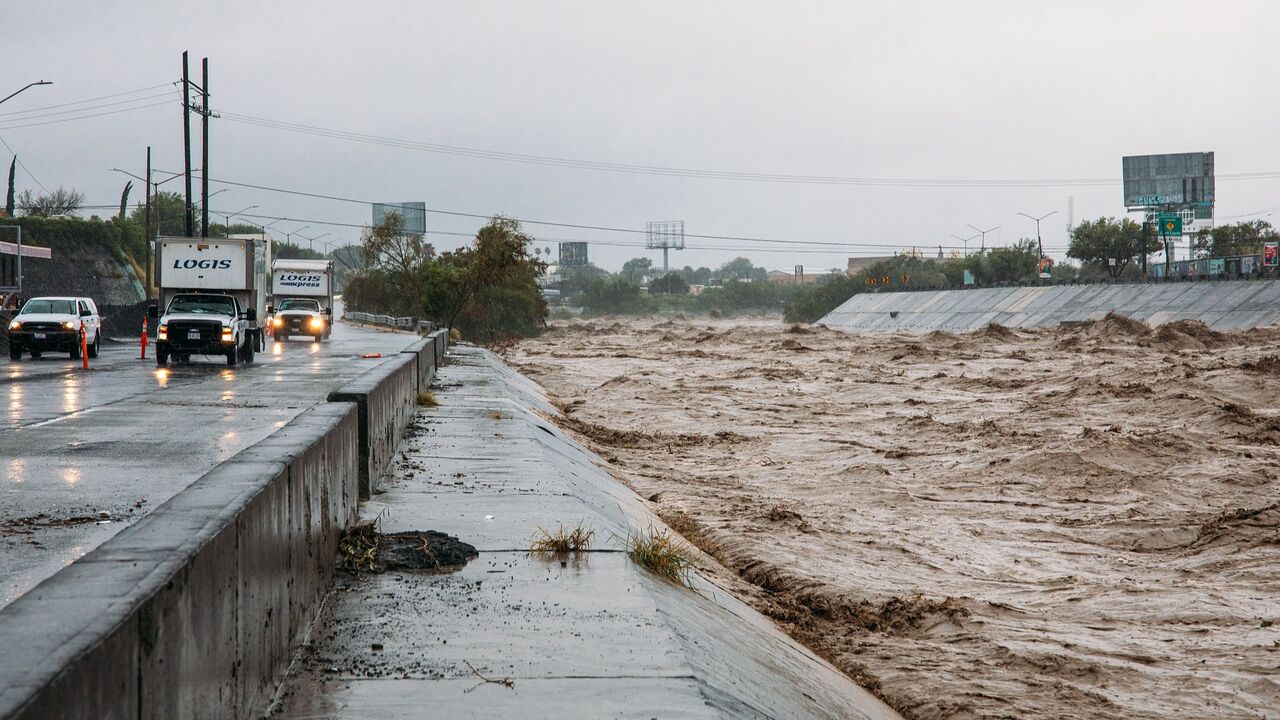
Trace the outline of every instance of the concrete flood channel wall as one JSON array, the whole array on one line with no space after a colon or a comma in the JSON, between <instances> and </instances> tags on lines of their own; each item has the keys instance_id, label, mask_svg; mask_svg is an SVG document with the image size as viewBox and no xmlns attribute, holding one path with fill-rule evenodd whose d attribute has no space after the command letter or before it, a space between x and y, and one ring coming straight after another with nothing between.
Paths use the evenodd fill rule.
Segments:
<instances>
[{"instance_id":1,"label":"concrete flood channel wall","mask_svg":"<svg viewBox=\"0 0 1280 720\"><path fill-rule=\"evenodd\" d=\"M439 330L335 393L336 400L313 407L261 442L222 463L134 525L71 564L0 611L0 718L105 718L258 717L265 710L293 654L315 616L333 574L340 533L357 518L361 490L387 466L418 394L430 382L447 347L447 330Z\"/></svg>"},{"instance_id":2,"label":"concrete flood channel wall","mask_svg":"<svg viewBox=\"0 0 1280 720\"><path fill-rule=\"evenodd\" d=\"M1166 283L993 288L958 290L856 294L818 322L829 327L859 332L909 332L924 333L936 330L959 332L978 330L991 323L1020 328L1052 327L1064 322L1097 320L1112 312L1154 325L1185 319L1202 321L1214 330L1244 329L1280 323L1280 280L1204 280Z\"/></svg>"}]
</instances>

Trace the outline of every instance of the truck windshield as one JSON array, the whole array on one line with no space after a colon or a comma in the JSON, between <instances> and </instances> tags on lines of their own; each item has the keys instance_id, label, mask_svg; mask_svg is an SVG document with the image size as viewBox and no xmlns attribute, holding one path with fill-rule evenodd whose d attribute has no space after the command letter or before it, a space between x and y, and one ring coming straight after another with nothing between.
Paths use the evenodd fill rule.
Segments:
<instances>
[{"instance_id":1,"label":"truck windshield","mask_svg":"<svg viewBox=\"0 0 1280 720\"><path fill-rule=\"evenodd\" d=\"M168 308L168 313L181 313L235 315L235 303L230 297L222 296L188 295L178 295L172 300Z\"/></svg>"},{"instance_id":2,"label":"truck windshield","mask_svg":"<svg viewBox=\"0 0 1280 720\"><path fill-rule=\"evenodd\" d=\"M296 310L316 312L320 310L318 301L306 299L286 299L280 302L279 311Z\"/></svg>"},{"instance_id":3,"label":"truck windshield","mask_svg":"<svg viewBox=\"0 0 1280 720\"><path fill-rule=\"evenodd\" d=\"M67 300L33 299L25 303L20 314L35 314L39 313L58 314L67 314L72 315L76 314L74 308L74 302Z\"/></svg>"}]
</instances>

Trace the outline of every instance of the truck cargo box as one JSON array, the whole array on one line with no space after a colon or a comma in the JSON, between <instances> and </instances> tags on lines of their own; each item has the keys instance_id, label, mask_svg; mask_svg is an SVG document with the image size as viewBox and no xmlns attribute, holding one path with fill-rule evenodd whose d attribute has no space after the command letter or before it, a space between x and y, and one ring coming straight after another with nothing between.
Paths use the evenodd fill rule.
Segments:
<instances>
[{"instance_id":1,"label":"truck cargo box","mask_svg":"<svg viewBox=\"0 0 1280 720\"><path fill-rule=\"evenodd\" d=\"M255 287L253 280L254 261L252 241L243 239L162 237L157 240L158 284L161 288L222 291L251 290Z\"/></svg>"},{"instance_id":2,"label":"truck cargo box","mask_svg":"<svg viewBox=\"0 0 1280 720\"><path fill-rule=\"evenodd\" d=\"M328 260L277 259L274 264L272 276L272 295L278 299L288 297L305 297L330 298L332 289L333 263Z\"/></svg>"}]
</instances>

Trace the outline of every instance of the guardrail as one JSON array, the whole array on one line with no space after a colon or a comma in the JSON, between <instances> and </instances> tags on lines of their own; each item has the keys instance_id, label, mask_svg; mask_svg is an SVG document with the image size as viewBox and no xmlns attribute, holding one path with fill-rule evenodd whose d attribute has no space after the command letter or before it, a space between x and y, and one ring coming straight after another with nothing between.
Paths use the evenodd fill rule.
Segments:
<instances>
[{"instance_id":1,"label":"guardrail","mask_svg":"<svg viewBox=\"0 0 1280 720\"><path fill-rule=\"evenodd\" d=\"M401 317L352 311L354 312L344 312L343 319L362 323L380 325L392 328L420 332L431 332L438 328L435 322L427 320L420 320L411 316Z\"/></svg>"}]
</instances>

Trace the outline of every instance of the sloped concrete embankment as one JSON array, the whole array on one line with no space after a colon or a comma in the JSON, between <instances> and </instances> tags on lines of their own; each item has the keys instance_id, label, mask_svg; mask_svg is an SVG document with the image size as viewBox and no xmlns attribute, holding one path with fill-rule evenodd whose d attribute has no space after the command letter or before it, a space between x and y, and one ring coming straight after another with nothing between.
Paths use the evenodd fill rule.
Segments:
<instances>
[{"instance_id":1,"label":"sloped concrete embankment","mask_svg":"<svg viewBox=\"0 0 1280 720\"><path fill-rule=\"evenodd\" d=\"M331 401L313 407L264 440L221 464L149 515L37 586L0 612L0 718L104 718L257 717L266 709L291 657L315 617L333 574L340 534L357 516L364 445L358 404ZM402 356L367 373L378 381L361 387L377 400L366 403L377 426L397 427L393 416L415 400L420 378L417 354Z\"/></svg>"},{"instance_id":2,"label":"sloped concrete embankment","mask_svg":"<svg viewBox=\"0 0 1280 720\"><path fill-rule=\"evenodd\" d=\"M1248 329L1280 323L1280 280L1205 281L1164 283L994 288L918 292L858 293L818 322L828 327L859 332L928 332L939 330L958 332L978 330L992 323L1020 328L1053 327L1063 322L1098 320L1112 312L1154 325L1185 319L1202 321L1214 330Z\"/></svg>"},{"instance_id":3,"label":"sloped concrete embankment","mask_svg":"<svg viewBox=\"0 0 1280 720\"><path fill-rule=\"evenodd\" d=\"M288 718L547 717L782 718L890 720L898 715L827 663L783 634L772 622L695 572L687 587L661 579L633 562L623 548L629 535L667 529L638 496L600 468L605 463L551 421L558 413L540 388L483 349L455 348L440 375L439 407L418 412L411 435L400 447L384 492L362 506L362 519L377 519L383 533L438 530L475 547L480 556L450 574L390 573L362 577L335 593L295 675L284 683L281 716ZM598 543L585 553L545 557L529 553L531 530L581 526L593 530Z\"/></svg>"}]
</instances>

